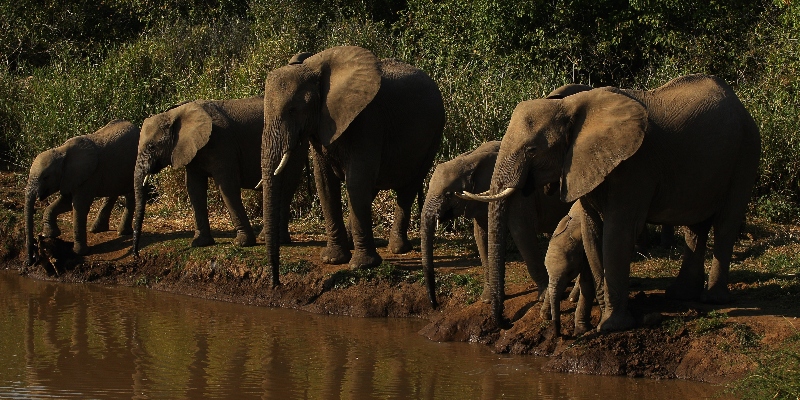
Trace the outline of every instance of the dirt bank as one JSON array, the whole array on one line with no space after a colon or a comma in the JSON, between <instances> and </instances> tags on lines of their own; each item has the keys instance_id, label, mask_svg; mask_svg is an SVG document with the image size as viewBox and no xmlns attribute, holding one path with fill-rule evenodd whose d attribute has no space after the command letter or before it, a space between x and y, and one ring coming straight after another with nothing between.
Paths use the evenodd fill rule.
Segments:
<instances>
[{"instance_id":1,"label":"dirt bank","mask_svg":"<svg viewBox=\"0 0 800 400\"><path fill-rule=\"evenodd\" d=\"M268 272L263 267L264 247L239 248L232 245L225 218L215 219L217 245L204 248L189 248L191 222L187 213L160 214L157 206L150 207L144 225L142 257L132 258L129 237L118 237L114 231L88 235L91 254L83 258L72 254L67 215L61 217L63 239L39 239L40 262L30 267L23 266L22 201L20 175L1 174L0 253L4 265L32 278L57 281L146 286L153 289L205 298L261 306L292 308L318 313L370 317L416 317L431 321L420 333L434 341L469 341L489 346L494 352L550 356L545 368L552 371L659 378L677 378L713 382L729 382L740 378L757 367L755 354L778 345L797 332L800 290L795 274L773 263L782 254L798 254L800 236L794 227L750 224L736 251L732 275L734 303L718 307L698 303L667 301L662 294L679 267L680 248L656 249L641 255L632 268L630 308L649 325L613 335L592 333L577 338L571 336L574 305L567 300L562 301L562 337L555 337L549 322L540 318L535 286L527 279L524 265L514 260L508 266L506 316L514 322L510 329L498 331L491 328L489 306L480 302L481 274L477 253L468 234L443 233L437 241L437 270L441 307L432 311L423 288L418 238L413 252L394 256L387 251L385 241L378 241L385 264L368 271L350 271L346 266L321 265L317 254L325 242L321 233L300 224L292 225L294 244L282 247L281 287L270 289ZM593 317L595 324L599 317L596 306Z\"/></svg>"}]
</instances>

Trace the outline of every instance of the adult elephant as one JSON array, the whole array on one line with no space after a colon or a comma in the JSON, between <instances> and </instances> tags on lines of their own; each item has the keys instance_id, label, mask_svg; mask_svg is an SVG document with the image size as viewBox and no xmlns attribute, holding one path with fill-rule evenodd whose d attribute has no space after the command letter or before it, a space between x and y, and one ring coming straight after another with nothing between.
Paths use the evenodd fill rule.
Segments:
<instances>
[{"instance_id":1,"label":"adult elephant","mask_svg":"<svg viewBox=\"0 0 800 400\"><path fill-rule=\"evenodd\" d=\"M369 51L359 47L347 46L328 49L307 58L300 64L286 66L270 72L266 79L265 91L272 94L265 99L264 110L265 127L262 143L262 175L263 181L265 237L273 285L279 284L278 269L279 259L276 199L280 198L280 181L291 178L291 173L283 168L284 162L298 147L311 143L316 184L326 224L327 244L321 253L322 262L333 264L349 263L352 268L376 266L382 261L375 249L372 230L371 204L380 189L394 189L397 199L389 242L390 250L396 254L411 250L407 235L411 206L440 146L445 117L442 98L436 83L422 71L395 59L379 59ZM350 211L349 224L352 234L354 251L351 255L342 213L341 181L345 182Z\"/></svg>"},{"instance_id":2,"label":"adult elephant","mask_svg":"<svg viewBox=\"0 0 800 400\"><path fill-rule=\"evenodd\" d=\"M253 189L259 183L261 137L264 125L264 96L257 96L252 98L214 101L200 100L182 103L162 113L151 116L144 121L138 147L134 177L136 203L134 224L133 253L138 256L142 222L144 216L146 199L144 185L146 176L157 173L167 166L174 168L186 167L186 186L194 216L195 232L191 247L207 246L215 243L210 230L207 201L208 178L212 177L219 189L236 232L235 244L241 246L253 246L257 241L242 202L241 189ZM289 241L288 226L288 216L291 199L302 177L302 170L307 152L307 146L298 148L288 168L297 172L283 183L285 196L280 199L282 241Z\"/></svg>"},{"instance_id":3,"label":"adult elephant","mask_svg":"<svg viewBox=\"0 0 800 400\"><path fill-rule=\"evenodd\" d=\"M460 155L449 161L437 165L431 178L421 215L420 236L421 240L422 262L429 299L434 309L438 306L435 290L435 278L433 262L433 250L434 232L437 222L449 222L460 215L473 220L474 236L484 271L484 287L482 299L488 302L491 298L488 284L490 275L487 258L487 230L488 208L486 203L468 200L460 197L463 190L481 192L489 190L493 170L500 146L500 141L491 141L483 144L474 150ZM548 282L548 277L538 246L537 233L552 233L559 221L569 210L570 205L561 201L555 196L546 196L540 188L526 196L520 191L509 197L509 229L516 246L525 262L530 276L537 285L540 295L544 295Z\"/></svg>"},{"instance_id":4,"label":"adult elephant","mask_svg":"<svg viewBox=\"0 0 800 400\"><path fill-rule=\"evenodd\" d=\"M57 198L44 210L43 236L56 237L61 234L57 224L58 215L73 210L73 251L80 256L88 252L86 225L90 207L95 198L106 197L90 231L97 232L108 230L110 214L118 196L126 195L126 209L118 228L119 235L130 235L133 204L133 171L136 158L136 146L139 136L139 128L127 121L115 120L91 134L71 138L62 145L40 153L32 163L25 192L25 224L27 264L31 265L34 261L33 217L35 201L45 199L58 192Z\"/></svg>"},{"instance_id":5,"label":"adult elephant","mask_svg":"<svg viewBox=\"0 0 800 400\"><path fill-rule=\"evenodd\" d=\"M563 201L580 199L587 215L582 234L589 264L604 278L604 310L598 331L624 330L635 325L628 308L628 284L631 260L635 238L646 222L688 226L687 247L678 278L667 294L677 298L729 302L728 273L732 249L756 178L760 153L760 135L755 122L728 85L713 76L691 75L675 79L652 91L644 91L604 88L576 94L560 100L535 100L522 102L516 107L502 142L491 184L493 199L489 213L489 260L493 272L504 260L504 232L507 222L508 194L528 186L546 186L553 191L558 190ZM714 257L706 293L704 287L703 262L708 232L713 225L715 233ZM494 319L503 326L503 298L497 294L493 300ZM490 284L497 286L503 282L495 273ZM488 200L488 196L476 196Z\"/></svg>"}]
</instances>

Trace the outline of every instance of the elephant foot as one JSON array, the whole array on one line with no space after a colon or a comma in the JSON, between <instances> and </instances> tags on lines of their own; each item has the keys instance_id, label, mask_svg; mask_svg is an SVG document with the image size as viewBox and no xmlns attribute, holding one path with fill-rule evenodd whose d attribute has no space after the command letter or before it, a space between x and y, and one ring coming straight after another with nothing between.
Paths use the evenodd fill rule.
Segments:
<instances>
[{"instance_id":1,"label":"elephant foot","mask_svg":"<svg viewBox=\"0 0 800 400\"><path fill-rule=\"evenodd\" d=\"M390 251L394 254L403 254L407 253L413 249L412 243L407 239L394 236L390 236L389 247Z\"/></svg>"},{"instance_id":2,"label":"elephant foot","mask_svg":"<svg viewBox=\"0 0 800 400\"><path fill-rule=\"evenodd\" d=\"M582 335L591 330L591 325L587 323L577 323L573 331L573 336L577 337Z\"/></svg>"},{"instance_id":3,"label":"elephant foot","mask_svg":"<svg viewBox=\"0 0 800 400\"><path fill-rule=\"evenodd\" d=\"M90 229L91 234L92 233L97 233L104 232L109 230L109 225L108 221L96 221L92 226Z\"/></svg>"},{"instance_id":4,"label":"elephant foot","mask_svg":"<svg viewBox=\"0 0 800 400\"><path fill-rule=\"evenodd\" d=\"M118 236L125 236L132 235L133 231L131 226L122 226L117 229Z\"/></svg>"},{"instance_id":5,"label":"elephant foot","mask_svg":"<svg viewBox=\"0 0 800 400\"><path fill-rule=\"evenodd\" d=\"M330 245L320 251L320 256L323 263L327 264L331 264L335 265L347 263L351 258L351 254L349 250L342 246L336 245Z\"/></svg>"},{"instance_id":6,"label":"elephant foot","mask_svg":"<svg viewBox=\"0 0 800 400\"><path fill-rule=\"evenodd\" d=\"M633 328L636 325L633 316L626 310L620 310L618 311L610 311L605 313L597 328L598 332L604 332L621 331Z\"/></svg>"},{"instance_id":7,"label":"elephant foot","mask_svg":"<svg viewBox=\"0 0 800 400\"><path fill-rule=\"evenodd\" d=\"M702 286L691 288L692 285L683 284L683 283L676 282L668 287L665 291L665 297L675 300L684 301L697 301L701 300L702 294Z\"/></svg>"},{"instance_id":8,"label":"elephant foot","mask_svg":"<svg viewBox=\"0 0 800 400\"><path fill-rule=\"evenodd\" d=\"M382 263L382 257L373 250L372 252L366 251L359 251L354 254L350 260L349 267L354 270L356 269L369 268L376 267Z\"/></svg>"},{"instance_id":9,"label":"elephant foot","mask_svg":"<svg viewBox=\"0 0 800 400\"><path fill-rule=\"evenodd\" d=\"M203 247L212 245L216 244L214 240L210 235L206 234L196 234L191 243L191 247Z\"/></svg>"},{"instance_id":10,"label":"elephant foot","mask_svg":"<svg viewBox=\"0 0 800 400\"><path fill-rule=\"evenodd\" d=\"M43 224L42 236L49 238L55 238L59 236L60 236L61 232L57 225L48 223Z\"/></svg>"},{"instance_id":11,"label":"elephant foot","mask_svg":"<svg viewBox=\"0 0 800 400\"><path fill-rule=\"evenodd\" d=\"M726 304L732 302L731 296L729 290L726 285L716 285L710 287L704 294L702 298L703 302L713 304Z\"/></svg>"},{"instance_id":12,"label":"elephant foot","mask_svg":"<svg viewBox=\"0 0 800 400\"><path fill-rule=\"evenodd\" d=\"M237 236L234 240L234 244L241 247L248 247L256 245L256 238L252 233L248 234L244 232L237 232Z\"/></svg>"},{"instance_id":13,"label":"elephant foot","mask_svg":"<svg viewBox=\"0 0 800 400\"><path fill-rule=\"evenodd\" d=\"M259 234L258 233L257 239L262 241L266 241L266 229L262 229Z\"/></svg>"},{"instance_id":14,"label":"elephant foot","mask_svg":"<svg viewBox=\"0 0 800 400\"><path fill-rule=\"evenodd\" d=\"M546 295L544 300L543 298L541 309L540 307L540 318L545 321L548 321L552 319L552 314L550 302L549 303L548 299Z\"/></svg>"},{"instance_id":15,"label":"elephant foot","mask_svg":"<svg viewBox=\"0 0 800 400\"><path fill-rule=\"evenodd\" d=\"M88 252L88 245L84 243L75 242L73 246L73 252L78 255L81 256L86 255Z\"/></svg>"},{"instance_id":16,"label":"elephant foot","mask_svg":"<svg viewBox=\"0 0 800 400\"><path fill-rule=\"evenodd\" d=\"M482 292L480 299L481 302L488 304L490 304L492 300L490 292L488 289L484 288L484 289Z\"/></svg>"}]
</instances>

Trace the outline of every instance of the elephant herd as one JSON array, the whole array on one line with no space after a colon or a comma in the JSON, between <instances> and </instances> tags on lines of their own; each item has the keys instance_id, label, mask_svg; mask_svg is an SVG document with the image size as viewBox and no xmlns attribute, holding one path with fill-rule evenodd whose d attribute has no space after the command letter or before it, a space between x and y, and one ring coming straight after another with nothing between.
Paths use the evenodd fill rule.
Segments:
<instances>
[{"instance_id":1,"label":"elephant herd","mask_svg":"<svg viewBox=\"0 0 800 400\"><path fill-rule=\"evenodd\" d=\"M502 141L489 142L436 167L429 182L420 222L422 264L430 302L437 307L433 261L435 225L462 215L473 220L475 239L485 273L483 300L492 304L492 318L499 328L509 325L503 311L506 237L509 232L539 290L543 315L560 322L559 302L568 282L577 277L581 295L576 311L575 335L591 329L589 315L595 299L602 309L598 331L624 330L637 325L628 308L628 283L636 239L646 223L685 226L686 248L678 277L666 292L672 298L720 303L729 301L728 274L732 251L757 174L761 139L755 122L728 85L713 76L689 74L649 91L567 84L544 98L518 103ZM73 210L74 253L87 254L86 219L93 199L106 198L90 231L107 231L110 214L118 196L125 196L125 211L117 233L133 235L133 255L138 256L145 207L147 178L167 167L186 169L186 186L194 216L195 232L191 246L214 245L209 224L207 201L208 177L214 177L236 232L235 245L252 247L257 240L242 203L241 188L263 191L263 237L273 285L279 285L279 246L289 242L288 211L310 151L317 193L324 214L327 242L320 254L322 262L366 269L381 264L372 233L372 204L379 190L391 189L397 194L388 250L403 254L413 249L407 235L412 204L421 192L442 141L446 110L437 84L421 70L395 59L380 59L364 48L345 46L294 56L287 65L270 72L265 79L264 96L233 100L184 102L144 120L141 129L126 121L113 121L92 134L75 137L38 155L32 164L25 194L26 262L34 263L33 217L35 201L58 195L43 213L43 236L58 237L57 215ZM708 233L714 227L713 264L706 284L704 262ZM538 233L552 234L545 258L537 250ZM350 213L344 222L341 185L345 187Z\"/></svg>"}]
</instances>

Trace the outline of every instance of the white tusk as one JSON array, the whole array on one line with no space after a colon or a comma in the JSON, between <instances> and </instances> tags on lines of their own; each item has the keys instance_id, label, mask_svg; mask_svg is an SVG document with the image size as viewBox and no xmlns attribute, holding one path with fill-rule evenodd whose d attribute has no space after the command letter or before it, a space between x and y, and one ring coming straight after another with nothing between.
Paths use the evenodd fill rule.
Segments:
<instances>
[{"instance_id":1,"label":"white tusk","mask_svg":"<svg viewBox=\"0 0 800 400\"><path fill-rule=\"evenodd\" d=\"M435 223L435 227L434 231L438 231L439 225L439 220L440 219L436 218Z\"/></svg>"},{"instance_id":2,"label":"white tusk","mask_svg":"<svg viewBox=\"0 0 800 400\"><path fill-rule=\"evenodd\" d=\"M288 162L291 152L292 151L286 151L283 156L278 166L272 175L276 176L283 170Z\"/></svg>"},{"instance_id":3,"label":"white tusk","mask_svg":"<svg viewBox=\"0 0 800 400\"><path fill-rule=\"evenodd\" d=\"M254 190L258 190L262 185L263 181L263 177L257 184L254 188Z\"/></svg>"},{"instance_id":4,"label":"white tusk","mask_svg":"<svg viewBox=\"0 0 800 400\"><path fill-rule=\"evenodd\" d=\"M457 196L463 199L473 200L477 201L486 202L490 202L499 200L509 196L514 192L515 188L511 187L505 189L501 192L494 195L473 194L465 191L461 193L456 193Z\"/></svg>"},{"instance_id":5,"label":"white tusk","mask_svg":"<svg viewBox=\"0 0 800 400\"><path fill-rule=\"evenodd\" d=\"M151 175L150 174L146 174L144 179L143 182L143 187L146 187L147 185L147 183Z\"/></svg>"}]
</instances>

